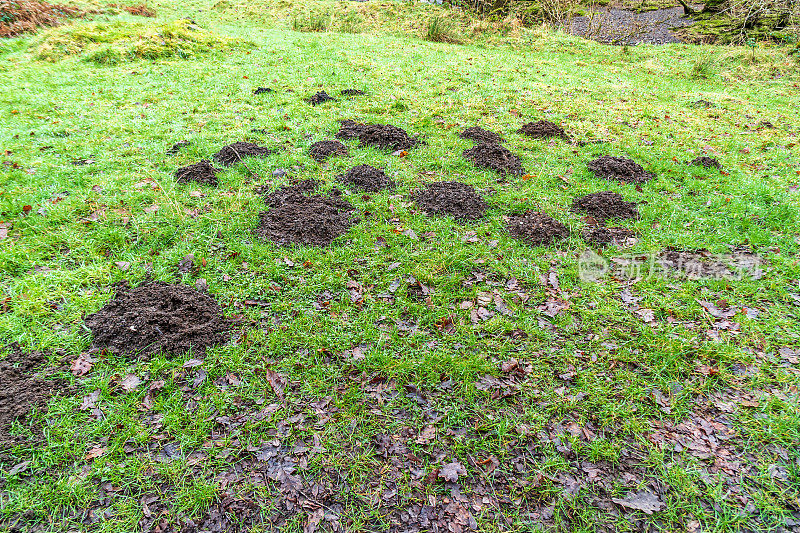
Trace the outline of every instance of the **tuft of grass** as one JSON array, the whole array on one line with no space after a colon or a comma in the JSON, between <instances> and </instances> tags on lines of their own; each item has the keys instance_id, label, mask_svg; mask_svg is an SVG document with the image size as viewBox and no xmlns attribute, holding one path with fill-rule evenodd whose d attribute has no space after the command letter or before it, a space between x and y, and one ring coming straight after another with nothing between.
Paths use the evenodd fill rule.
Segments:
<instances>
[{"instance_id":1,"label":"tuft of grass","mask_svg":"<svg viewBox=\"0 0 800 533\"><path fill-rule=\"evenodd\" d=\"M426 25L424 38L426 41L444 43L456 43L459 41L455 36L455 24L449 19L444 16L436 15L429 19Z\"/></svg>"},{"instance_id":2,"label":"tuft of grass","mask_svg":"<svg viewBox=\"0 0 800 533\"><path fill-rule=\"evenodd\" d=\"M329 12L313 12L303 15L296 15L293 19L292 24L292 28L294 31L305 32L322 32L327 31L331 24L332 16Z\"/></svg>"},{"instance_id":3,"label":"tuft of grass","mask_svg":"<svg viewBox=\"0 0 800 533\"><path fill-rule=\"evenodd\" d=\"M83 24L49 30L43 34L35 48L34 56L41 61L56 62L74 56L81 56L84 61L100 65L114 65L126 61L174 58L186 59L214 51L227 51L252 46L250 42L240 39L232 39L202 28L186 18L167 23L157 24L123 22Z\"/></svg>"},{"instance_id":4,"label":"tuft of grass","mask_svg":"<svg viewBox=\"0 0 800 533\"><path fill-rule=\"evenodd\" d=\"M695 60L689 74L692 79L707 78L711 75L712 58L711 54L704 54Z\"/></svg>"}]
</instances>

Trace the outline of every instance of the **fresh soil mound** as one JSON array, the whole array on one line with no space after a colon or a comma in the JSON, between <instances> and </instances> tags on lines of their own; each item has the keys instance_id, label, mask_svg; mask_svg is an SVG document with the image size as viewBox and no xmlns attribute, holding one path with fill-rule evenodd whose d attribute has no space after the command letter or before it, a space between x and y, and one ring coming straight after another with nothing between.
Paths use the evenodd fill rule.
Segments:
<instances>
[{"instance_id":1,"label":"fresh soil mound","mask_svg":"<svg viewBox=\"0 0 800 533\"><path fill-rule=\"evenodd\" d=\"M383 149L390 149L394 151L403 150L408 150L422 143L416 137L412 137L403 129L390 124L373 124L366 125L359 135L360 146L374 146Z\"/></svg>"},{"instance_id":2,"label":"fresh soil mound","mask_svg":"<svg viewBox=\"0 0 800 533\"><path fill-rule=\"evenodd\" d=\"M603 156L591 161L587 165L590 171L594 173L596 177L612 180L616 180L629 183L642 183L653 179L655 175L644 170L643 167L632 160L620 157L608 156Z\"/></svg>"},{"instance_id":3,"label":"fresh soil mound","mask_svg":"<svg viewBox=\"0 0 800 533\"><path fill-rule=\"evenodd\" d=\"M350 227L360 221L350 215L354 209L352 205L339 198L319 195L309 196L298 195L280 205L260 214L260 222L254 233L259 237L282 246L296 244L327 246L336 238L347 232Z\"/></svg>"},{"instance_id":4,"label":"fresh soil mound","mask_svg":"<svg viewBox=\"0 0 800 533\"><path fill-rule=\"evenodd\" d=\"M604 222L609 219L635 219L639 217L639 213L635 202L627 202L620 194L610 191L604 191L586 195L573 200L572 207L573 211L585 213L600 222Z\"/></svg>"},{"instance_id":5,"label":"fresh soil mound","mask_svg":"<svg viewBox=\"0 0 800 533\"><path fill-rule=\"evenodd\" d=\"M224 166L230 166L240 161L246 157L265 157L273 153L269 148L260 146L254 143L239 141L224 147L213 156L213 159Z\"/></svg>"},{"instance_id":6,"label":"fresh soil mound","mask_svg":"<svg viewBox=\"0 0 800 533\"><path fill-rule=\"evenodd\" d=\"M345 89L340 92L341 97L342 96L359 96L367 94L364 91L356 89Z\"/></svg>"},{"instance_id":7,"label":"fresh soil mound","mask_svg":"<svg viewBox=\"0 0 800 533\"><path fill-rule=\"evenodd\" d=\"M387 177L384 171L373 167L369 165L359 165L348 170L346 174L338 176L339 181L343 182L368 192L374 192L394 186L394 182Z\"/></svg>"},{"instance_id":8,"label":"fresh soil mound","mask_svg":"<svg viewBox=\"0 0 800 533\"><path fill-rule=\"evenodd\" d=\"M223 315L221 307L211 295L182 284L170 284L158 281L152 281L131 289L126 282L117 287L115 297L97 312L86 317L85 324L92 331L94 347L117 353L148 355L161 351L180 354L192 349L196 352L204 352L207 347L226 343L231 324Z\"/></svg>"},{"instance_id":9,"label":"fresh soil mound","mask_svg":"<svg viewBox=\"0 0 800 533\"><path fill-rule=\"evenodd\" d=\"M253 94L256 95L266 94L274 92L273 89L264 87L258 87L258 88L254 90Z\"/></svg>"},{"instance_id":10,"label":"fresh soil mound","mask_svg":"<svg viewBox=\"0 0 800 533\"><path fill-rule=\"evenodd\" d=\"M523 174L524 172L520 159L506 148L498 144L486 143L480 143L472 148L464 151L463 156L474 163L477 167L488 168L496 171L503 175L508 173L517 174Z\"/></svg>"},{"instance_id":11,"label":"fresh soil mound","mask_svg":"<svg viewBox=\"0 0 800 533\"><path fill-rule=\"evenodd\" d=\"M464 183L452 181L428 183L425 188L414 193L413 198L416 202L429 216L436 215L450 215L457 219L463 219L473 220L483 217L488 206L486 202L481 198L472 186Z\"/></svg>"},{"instance_id":12,"label":"fresh soil mound","mask_svg":"<svg viewBox=\"0 0 800 533\"><path fill-rule=\"evenodd\" d=\"M179 168L175 173L175 178L178 183L183 183L191 181L211 185L215 187L219 184L216 176L221 170L214 167L209 160L204 159L197 163Z\"/></svg>"},{"instance_id":13,"label":"fresh soil mound","mask_svg":"<svg viewBox=\"0 0 800 533\"><path fill-rule=\"evenodd\" d=\"M5 448L13 445L21 439L10 435L9 431L13 422L19 420L24 423L28 415L34 410L41 410L45 408L50 397L57 392L67 387L67 383L62 380L52 380L46 379L36 374L36 370L45 367L47 360L46 354L42 352L23 353L19 346L12 344L10 355L0 361L0 448Z\"/></svg>"},{"instance_id":14,"label":"fresh soil mound","mask_svg":"<svg viewBox=\"0 0 800 533\"><path fill-rule=\"evenodd\" d=\"M535 246L548 245L557 240L565 238L569 236L569 230L567 226L544 213L529 210L520 215L510 215L507 225L507 229L512 237L518 239Z\"/></svg>"},{"instance_id":15,"label":"fresh soil mound","mask_svg":"<svg viewBox=\"0 0 800 533\"><path fill-rule=\"evenodd\" d=\"M504 139L498 134L490 130L487 130L477 126L467 128L459 134L459 138L468 139L478 143L500 144Z\"/></svg>"},{"instance_id":16,"label":"fresh soil mound","mask_svg":"<svg viewBox=\"0 0 800 533\"><path fill-rule=\"evenodd\" d=\"M82 14L79 9L35 0L0 0L0 38L17 36L23 33L35 31L38 26L54 26L58 24L61 18L72 16L78 16Z\"/></svg>"},{"instance_id":17,"label":"fresh soil mound","mask_svg":"<svg viewBox=\"0 0 800 533\"><path fill-rule=\"evenodd\" d=\"M714 168L721 169L722 167L718 160L716 158L705 156L699 156L694 159L689 163L690 165L701 166L705 168Z\"/></svg>"},{"instance_id":18,"label":"fresh soil mound","mask_svg":"<svg viewBox=\"0 0 800 533\"><path fill-rule=\"evenodd\" d=\"M358 123L350 119L346 119L341 122L339 131L336 133L336 137L340 139L349 139L358 138L366 129L369 125Z\"/></svg>"},{"instance_id":19,"label":"fresh soil mound","mask_svg":"<svg viewBox=\"0 0 800 533\"><path fill-rule=\"evenodd\" d=\"M522 126L518 132L531 137L538 138L542 138L561 137L566 138L566 133L561 127L549 121L542 120L540 121L527 123Z\"/></svg>"},{"instance_id":20,"label":"fresh soil mound","mask_svg":"<svg viewBox=\"0 0 800 533\"><path fill-rule=\"evenodd\" d=\"M335 99L330 96L324 91L319 91L308 99L308 102L313 106L321 104L328 101L334 101Z\"/></svg>"},{"instance_id":21,"label":"fresh soil mound","mask_svg":"<svg viewBox=\"0 0 800 533\"><path fill-rule=\"evenodd\" d=\"M601 246L612 244L623 246L629 238L635 238L636 234L632 231L625 228L617 227L608 227L596 226L584 228L582 232L582 236L585 241Z\"/></svg>"},{"instance_id":22,"label":"fresh soil mound","mask_svg":"<svg viewBox=\"0 0 800 533\"><path fill-rule=\"evenodd\" d=\"M282 186L264 197L265 204L269 207L278 207L288 202L295 201L316 189L319 184L316 180L311 179L307 179L290 186Z\"/></svg>"},{"instance_id":23,"label":"fresh soil mound","mask_svg":"<svg viewBox=\"0 0 800 533\"><path fill-rule=\"evenodd\" d=\"M312 144L309 149L309 153L314 160L320 163L335 155L350 156L347 146L338 141L330 140L323 140Z\"/></svg>"}]
</instances>

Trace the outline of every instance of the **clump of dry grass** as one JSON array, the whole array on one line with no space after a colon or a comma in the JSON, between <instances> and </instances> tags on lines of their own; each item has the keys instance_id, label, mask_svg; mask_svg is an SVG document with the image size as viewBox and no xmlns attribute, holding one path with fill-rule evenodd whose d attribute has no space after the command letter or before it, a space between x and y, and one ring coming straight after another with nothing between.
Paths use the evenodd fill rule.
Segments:
<instances>
[{"instance_id":1,"label":"clump of dry grass","mask_svg":"<svg viewBox=\"0 0 800 533\"><path fill-rule=\"evenodd\" d=\"M144 4L132 5L134 6L115 4L111 4L110 7L121 9L131 14L136 16L149 17L156 17L156 12Z\"/></svg>"},{"instance_id":2,"label":"clump of dry grass","mask_svg":"<svg viewBox=\"0 0 800 533\"><path fill-rule=\"evenodd\" d=\"M50 3L40 0L0 0L0 37L13 37L23 33L35 31L38 26L53 26L58 24L62 18L73 16L80 16L84 13L76 8Z\"/></svg>"}]
</instances>

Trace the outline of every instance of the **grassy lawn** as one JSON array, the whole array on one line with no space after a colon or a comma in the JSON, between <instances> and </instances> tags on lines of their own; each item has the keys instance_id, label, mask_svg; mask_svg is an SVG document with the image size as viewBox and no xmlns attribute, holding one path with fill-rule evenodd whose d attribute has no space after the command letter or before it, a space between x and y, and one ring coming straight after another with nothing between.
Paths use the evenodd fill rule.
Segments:
<instances>
[{"instance_id":1,"label":"grassy lawn","mask_svg":"<svg viewBox=\"0 0 800 533\"><path fill-rule=\"evenodd\" d=\"M792 531L800 525L800 412L798 401L800 342L800 192L800 76L785 47L747 49L684 45L612 47L510 22L482 23L456 13L450 32L462 44L425 42L426 21L447 11L428 6L386 2L266 2L244 6L227 0L148 4L159 13L155 20L110 12L0 44L0 358L18 349L47 354L46 378L67 385L44 406L6 429L18 438L0 452L0 531L274 531ZM199 352L132 357L94 349L83 319L113 298L113 284L125 280L136 286L150 279L206 286L235 323L230 342ZM260 193L308 177L340 189L362 220L328 247L278 246L252 234L265 204ZM761 265L738 276L689 278L678 270L644 271L632 280L617 268L596 280L583 279L581 269L589 250L615 265L675 249L715 257L743 252ZM617 224L637 232L629 247L590 245L580 236L588 221L570 209L574 198L606 189L637 203L641 218ZM402 156L346 140L351 155L318 163L307 154L312 142L333 138L343 119L398 125L427 142ZM423 213L409 196L427 182L445 180L472 184L490 205L484 218L468 222ZM277 151L224 169L217 187L175 183L174 172L236 141L253 141ZM527 172L508 176L477 168L461 155L472 143L457 134L473 124L500 132ZM570 238L537 248L510 237L503 217L529 209L545 212L570 227ZM596 178L586 164L601 155L629 156L657 177L641 186ZM366 194L337 182L337 176L360 163L382 168L398 184L392 190ZM537 140L516 132L523 123L542 119L562 125L571 139ZM193 19L203 35L188 47L183 43L181 16ZM701 154L718 158L723 170L686 164ZM322 89L338 99L314 107L305 100ZM319 14L327 13L326 31L307 32ZM424 301L408 289L418 282L431 290ZM83 353L92 356L91 370L74 370ZM337 97L347 88L364 90L364 97ZM191 142L173 155L166 151L181 139Z\"/></svg>"}]
</instances>

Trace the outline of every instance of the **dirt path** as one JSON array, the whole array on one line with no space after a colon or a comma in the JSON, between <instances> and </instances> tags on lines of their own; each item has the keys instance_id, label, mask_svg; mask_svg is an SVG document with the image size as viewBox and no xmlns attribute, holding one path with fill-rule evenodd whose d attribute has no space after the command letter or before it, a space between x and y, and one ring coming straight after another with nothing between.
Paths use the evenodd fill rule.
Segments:
<instances>
[{"instance_id":1,"label":"dirt path","mask_svg":"<svg viewBox=\"0 0 800 533\"><path fill-rule=\"evenodd\" d=\"M690 25L694 22L685 17L682 6L639 13L628 10L616 8L605 8L592 11L588 16L574 17L569 25L569 33L601 42L611 44L663 44L681 42L670 29Z\"/></svg>"}]
</instances>

